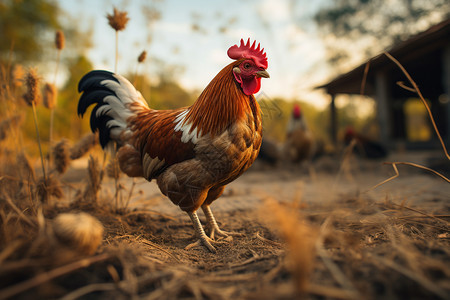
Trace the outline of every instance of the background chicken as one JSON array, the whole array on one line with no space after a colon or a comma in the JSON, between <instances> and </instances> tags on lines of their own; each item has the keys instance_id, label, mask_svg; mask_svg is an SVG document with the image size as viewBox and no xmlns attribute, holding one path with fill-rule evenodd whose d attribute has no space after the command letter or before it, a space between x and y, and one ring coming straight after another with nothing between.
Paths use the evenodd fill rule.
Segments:
<instances>
[{"instance_id":1,"label":"background chicken","mask_svg":"<svg viewBox=\"0 0 450 300\"><path fill-rule=\"evenodd\" d=\"M257 159L262 162L273 167L276 166L277 163L280 159L280 154L279 147L278 143L274 140L264 137L263 139Z\"/></svg>"},{"instance_id":2,"label":"background chicken","mask_svg":"<svg viewBox=\"0 0 450 300\"><path fill-rule=\"evenodd\" d=\"M313 136L306 123L303 117L303 114L299 105L295 104L293 108L292 115L290 119L287 128L287 135L284 147L284 152L288 160L292 162L299 163L311 158L313 154L314 148L314 140Z\"/></svg>"},{"instance_id":3,"label":"background chicken","mask_svg":"<svg viewBox=\"0 0 450 300\"><path fill-rule=\"evenodd\" d=\"M205 245L211 252L216 252L212 244L216 236L222 237L231 234L220 230L210 208L210 204L222 194L225 186L246 171L256 158L261 144L262 134L260 108L253 95L260 90L261 77L270 77L266 70L268 64L266 55L259 45L255 47L256 41L250 46L250 38L245 44L242 39L239 48L236 44L228 49L228 56L235 60L220 71L204 90L192 106L173 110L156 110L150 109L140 93L122 76L105 71L92 71L83 77L78 85L79 92L83 92L78 105L78 114L83 116L89 106L95 104L90 121L92 131L99 131L99 138L103 149L111 142L116 143L118 149L117 156L121 170L131 177L143 177L149 181L155 178L161 192L190 216L198 238L197 242L190 245L186 248L201 244ZM209 237L205 233L196 212L201 207L206 217Z\"/></svg>"},{"instance_id":4,"label":"background chicken","mask_svg":"<svg viewBox=\"0 0 450 300\"><path fill-rule=\"evenodd\" d=\"M353 148L353 152L363 157L371 159L378 159L386 157L388 154L388 150L379 142L361 134L356 132L353 128L349 126L346 129L344 137L344 142L346 146L350 145L353 140L355 144Z\"/></svg>"}]
</instances>

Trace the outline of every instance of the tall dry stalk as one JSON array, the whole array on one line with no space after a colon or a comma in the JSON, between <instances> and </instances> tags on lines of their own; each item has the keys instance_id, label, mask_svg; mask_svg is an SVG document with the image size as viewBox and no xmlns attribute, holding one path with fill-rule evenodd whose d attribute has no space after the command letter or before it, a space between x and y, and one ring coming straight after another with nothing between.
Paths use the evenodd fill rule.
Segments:
<instances>
[{"instance_id":1,"label":"tall dry stalk","mask_svg":"<svg viewBox=\"0 0 450 300\"><path fill-rule=\"evenodd\" d=\"M144 52L143 50L139 56L138 56L136 68L134 76L134 82L133 82L136 87L137 85L137 81L138 71L139 65L146 61L147 53L144 49Z\"/></svg>"},{"instance_id":2,"label":"tall dry stalk","mask_svg":"<svg viewBox=\"0 0 450 300\"><path fill-rule=\"evenodd\" d=\"M448 160L450 160L450 156L448 152L444 142L435 122L433 115L430 108L422 94L419 88L408 72L406 70L401 63L390 54L388 52L384 52L385 55L398 66L403 73L407 78L411 84L412 84L413 88L407 89L412 91L416 93L420 98L426 109L435 132L440 142L445 155Z\"/></svg>"},{"instance_id":3,"label":"tall dry stalk","mask_svg":"<svg viewBox=\"0 0 450 300\"><path fill-rule=\"evenodd\" d=\"M126 24L128 23L129 19L127 16L127 12L123 11L120 11L114 7L112 16L108 14L107 17L109 25L115 30L115 63L114 72L117 73L118 57L119 56L118 51L118 33L126 28ZM114 177L116 190L115 195L115 201L117 205L118 199L120 196L118 177ZM115 159L116 155L116 150L112 153L114 158L113 160L115 165L117 160ZM102 171L103 173L103 168Z\"/></svg>"},{"instance_id":4,"label":"tall dry stalk","mask_svg":"<svg viewBox=\"0 0 450 300\"><path fill-rule=\"evenodd\" d=\"M98 193L100 190L101 185L103 168L100 171L100 167L98 161L95 157L91 156L90 157L88 163L88 183L85 189L83 197L84 199L89 198L87 199L92 200L96 203L97 203L98 197Z\"/></svg>"},{"instance_id":5,"label":"tall dry stalk","mask_svg":"<svg viewBox=\"0 0 450 300\"><path fill-rule=\"evenodd\" d=\"M106 167L106 173L109 177L114 179L115 183L115 196L114 194L115 202L115 210L118 211L119 209L119 203L122 204L122 198L121 189L119 184L120 174L120 170L118 162L116 150L111 157L110 161Z\"/></svg>"},{"instance_id":6,"label":"tall dry stalk","mask_svg":"<svg viewBox=\"0 0 450 300\"><path fill-rule=\"evenodd\" d=\"M392 62L396 64L409 81L413 87L408 87L402 82L396 82L399 86L418 95L426 109L434 130L437 136L440 143L445 156L450 161L450 156L441 135L433 116L430 108L427 102L423 96L418 86L411 76L399 61L387 52L383 52ZM430 172L438 176L444 180L448 183L450 183L450 179L436 171L421 165L413 163L407 162L387 162L387 164L391 164L394 170L395 174L391 177L377 184L369 189L368 191L372 190L398 177L400 174L397 168L397 165L407 165L422 169Z\"/></svg>"},{"instance_id":7,"label":"tall dry stalk","mask_svg":"<svg viewBox=\"0 0 450 300\"><path fill-rule=\"evenodd\" d=\"M24 68L19 64L12 64L12 61L8 61L8 66L0 65L0 80L4 83L0 87L0 104L2 105L2 109L8 119L13 120L13 117L18 116L16 111L19 111L17 107L17 102L11 100L17 98L18 94L17 94L24 82L26 73ZM4 129L8 131L8 135L11 135L13 141L17 149L22 148L22 136L18 124L14 122L3 123L3 125L9 125L9 128L4 127Z\"/></svg>"},{"instance_id":8,"label":"tall dry stalk","mask_svg":"<svg viewBox=\"0 0 450 300\"><path fill-rule=\"evenodd\" d=\"M114 72L117 73L118 55L118 32L124 30L129 19L127 16L127 12L123 11L120 11L115 8L113 8L113 14L111 15L108 14L107 17L109 25L115 30L115 63Z\"/></svg>"},{"instance_id":9,"label":"tall dry stalk","mask_svg":"<svg viewBox=\"0 0 450 300\"><path fill-rule=\"evenodd\" d=\"M55 35L55 46L57 50L57 63L55 72L54 77L54 82L56 82L57 75L60 61L60 55L65 46L65 38L64 33L60 30L58 30Z\"/></svg>"},{"instance_id":10,"label":"tall dry stalk","mask_svg":"<svg viewBox=\"0 0 450 300\"><path fill-rule=\"evenodd\" d=\"M46 181L47 179L44 162L44 158L41 145L41 141L39 133L37 117L36 110L36 105L41 101L41 96L39 92L39 88L38 88L40 80L35 69L29 69L29 70L26 76L25 83L26 81L27 92L23 96L23 98L28 105L32 107L37 139L38 144L40 153L42 169L43 173L44 180Z\"/></svg>"},{"instance_id":11,"label":"tall dry stalk","mask_svg":"<svg viewBox=\"0 0 450 300\"><path fill-rule=\"evenodd\" d=\"M140 54L137 59L136 71L135 72L134 79L134 83L135 87L137 85L138 75L138 68L140 64L144 63L147 57L147 53L144 49ZM123 209L127 209L134 191L135 185L136 187L136 182L137 182L135 177L132 178L132 183L125 204L122 203L122 207ZM148 97L150 97L151 90L150 83L148 86Z\"/></svg>"},{"instance_id":12,"label":"tall dry stalk","mask_svg":"<svg viewBox=\"0 0 450 300\"><path fill-rule=\"evenodd\" d=\"M48 105L45 106L50 109L51 113L50 114L50 118L49 141L49 148L52 148L53 137L54 117L54 113L57 101L57 96L56 81L59 68L61 51L64 49L65 43L65 38L63 32L60 30L58 30L55 35L55 46L57 50L57 57L56 62L57 62L52 85L46 83L45 90L45 95L48 95L48 100L50 101L45 101ZM51 154L49 151L48 168L50 168Z\"/></svg>"}]
</instances>

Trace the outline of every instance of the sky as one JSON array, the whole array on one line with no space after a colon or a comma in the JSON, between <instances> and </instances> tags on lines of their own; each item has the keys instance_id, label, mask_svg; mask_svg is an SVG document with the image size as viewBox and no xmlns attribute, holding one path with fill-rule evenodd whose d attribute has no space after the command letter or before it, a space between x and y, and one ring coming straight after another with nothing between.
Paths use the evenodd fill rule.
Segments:
<instances>
[{"instance_id":1,"label":"sky","mask_svg":"<svg viewBox=\"0 0 450 300\"><path fill-rule=\"evenodd\" d=\"M125 30L119 33L119 60L117 72L123 74L135 72L137 67L137 58L143 50L147 50L148 60L137 70L151 77L157 70L156 59L163 60L166 64L183 66L176 73L176 77L184 88L191 90L202 90L217 73L232 60L226 54L229 47L240 42L240 38L256 40L265 48L269 64L268 71L272 78L263 80L261 91L268 98L282 97L286 99L307 101L319 107L323 107L328 104L329 98L322 92L313 89L330 79L329 70L324 62L325 50L312 18L315 12L322 6L327 4L329 0L277 0L240 0L217 1L195 0L191 1L169 0L85 0L77 1L59 0L60 6L70 17L75 19L83 30L93 30L93 47L86 53L96 69L114 70L115 40L115 31L108 25L106 14L112 14L113 7L127 12L130 19ZM154 5L161 13L161 18L153 23L149 22L143 7ZM198 25L199 30L192 30L193 23ZM220 31L226 25L227 31Z\"/></svg>"}]
</instances>

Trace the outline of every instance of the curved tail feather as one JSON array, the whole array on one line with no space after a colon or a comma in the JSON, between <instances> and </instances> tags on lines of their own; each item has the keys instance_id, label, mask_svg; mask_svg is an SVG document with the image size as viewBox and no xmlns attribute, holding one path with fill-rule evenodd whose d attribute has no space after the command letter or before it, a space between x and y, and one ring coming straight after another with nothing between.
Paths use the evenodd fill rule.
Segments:
<instances>
[{"instance_id":1,"label":"curved tail feather","mask_svg":"<svg viewBox=\"0 0 450 300\"><path fill-rule=\"evenodd\" d=\"M92 105L95 105L90 117L90 124L92 132L99 131L99 137L102 148L105 148L109 142L114 141L120 145L123 138L123 132L129 131L128 122L128 118L145 109L149 109L147 104L142 96L127 79L121 76L108 71L98 70L87 73L80 81L78 87L78 91L83 93L79 99L78 108L78 115L82 117L86 112L87 108Z\"/></svg>"}]
</instances>

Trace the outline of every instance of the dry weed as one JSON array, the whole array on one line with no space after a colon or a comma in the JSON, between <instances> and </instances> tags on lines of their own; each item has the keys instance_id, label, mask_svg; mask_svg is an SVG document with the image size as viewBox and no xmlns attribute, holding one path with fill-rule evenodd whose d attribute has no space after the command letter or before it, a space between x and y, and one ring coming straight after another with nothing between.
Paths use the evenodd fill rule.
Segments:
<instances>
[{"instance_id":1,"label":"dry weed","mask_svg":"<svg viewBox=\"0 0 450 300\"><path fill-rule=\"evenodd\" d=\"M114 8L113 9L113 13L112 15L108 14L107 17L109 25L116 31L121 31L125 29L127 22L128 24L129 19L127 16L127 12L123 11L119 11L118 9Z\"/></svg>"},{"instance_id":2,"label":"dry weed","mask_svg":"<svg viewBox=\"0 0 450 300\"><path fill-rule=\"evenodd\" d=\"M294 284L300 294L304 294L307 289L314 266L315 254L315 241L317 237L316 229L310 225L294 210L285 208L272 199L268 199L264 204L262 212L262 218L270 223L280 234L283 240L285 240L288 248L288 267L294 277Z\"/></svg>"},{"instance_id":3,"label":"dry weed","mask_svg":"<svg viewBox=\"0 0 450 300\"><path fill-rule=\"evenodd\" d=\"M54 161L54 166L56 170L59 174L64 174L68 168L70 164L70 154L68 141L66 139L62 139L61 141L54 146L52 150L53 154L52 156Z\"/></svg>"},{"instance_id":4,"label":"dry weed","mask_svg":"<svg viewBox=\"0 0 450 300\"><path fill-rule=\"evenodd\" d=\"M40 78L39 77L35 68L30 68L27 73L25 78L26 88L27 86L27 91L23 96L23 98L28 105L30 106L39 104L41 99L41 95L39 91Z\"/></svg>"},{"instance_id":5,"label":"dry weed","mask_svg":"<svg viewBox=\"0 0 450 300\"><path fill-rule=\"evenodd\" d=\"M0 141L4 140L11 135L14 131L14 127L18 127L23 120L23 116L21 115L15 115L13 116L5 119L0 122Z\"/></svg>"},{"instance_id":6,"label":"dry weed","mask_svg":"<svg viewBox=\"0 0 450 300\"><path fill-rule=\"evenodd\" d=\"M36 107L39 102L41 98L41 94L39 92L39 86L40 80L35 69L31 68L28 72L26 76L26 81L27 92L23 96L23 98L28 105L32 107L34 121L36 133L36 136L38 144L41 161L41 165L44 179L45 181L47 177L44 162L44 156L42 150L41 142L38 125L38 120L36 111Z\"/></svg>"},{"instance_id":7,"label":"dry weed","mask_svg":"<svg viewBox=\"0 0 450 300\"><path fill-rule=\"evenodd\" d=\"M112 157L106 167L106 173L108 177L116 180L120 178L121 174L121 171L119 165L118 160L116 156Z\"/></svg>"},{"instance_id":8,"label":"dry weed","mask_svg":"<svg viewBox=\"0 0 450 300\"><path fill-rule=\"evenodd\" d=\"M88 169L87 167L88 175L88 179L85 187L83 192L79 192L77 198L77 202L81 203L85 203L96 204L98 201L98 196L101 186L102 178L102 174L99 163L97 158L96 158L91 155L88 162Z\"/></svg>"},{"instance_id":9,"label":"dry weed","mask_svg":"<svg viewBox=\"0 0 450 300\"><path fill-rule=\"evenodd\" d=\"M24 84L23 83L25 76L25 72L23 66L19 64L14 64L14 65L11 69L11 83L15 89L16 88L20 87Z\"/></svg>"},{"instance_id":10,"label":"dry weed","mask_svg":"<svg viewBox=\"0 0 450 300\"><path fill-rule=\"evenodd\" d=\"M52 175L51 175L46 178L42 177L37 181L36 186L36 193L38 197L39 200L43 203L48 203L51 197L55 197L55 198L59 199L63 198L64 194L61 185L60 181L57 179Z\"/></svg>"},{"instance_id":11,"label":"dry weed","mask_svg":"<svg viewBox=\"0 0 450 300\"><path fill-rule=\"evenodd\" d=\"M69 249L84 255L91 255L95 253L101 243L104 229L102 224L94 217L86 213L64 213L57 216L53 221L52 226L55 237L60 243Z\"/></svg>"},{"instance_id":12,"label":"dry weed","mask_svg":"<svg viewBox=\"0 0 450 300\"><path fill-rule=\"evenodd\" d=\"M143 63L145 61L147 54L148 53L144 50L145 51L142 51L140 55L138 57L138 63Z\"/></svg>"},{"instance_id":13,"label":"dry weed","mask_svg":"<svg viewBox=\"0 0 450 300\"><path fill-rule=\"evenodd\" d=\"M123 11L120 11L115 8L113 8L113 14L111 15L108 14L107 17L109 25L115 30L116 37L115 40L115 61L114 72L117 73L117 67L119 54L118 51L118 32L124 30L129 20L127 16L127 12Z\"/></svg>"},{"instance_id":14,"label":"dry weed","mask_svg":"<svg viewBox=\"0 0 450 300\"><path fill-rule=\"evenodd\" d=\"M70 159L74 160L82 157L90 151L94 146L98 144L98 139L97 135L93 133L89 133L81 138L70 150Z\"/></svg>"},{"instance_id":15,"label":"dry weed","mask_svg":"<svg viewBox=\"0 0 450 300\"><path fill-rule=\"evenodd\" d=\"M57 30L55 34L55 46L57 50L60 50L64 49L65 43L65 39L64 34L62 30Z\"/></svg>"},{"instance_id":16,"label":"dry weed","mask_svg":"<svg viewBox=\"0 0 450 300\"><path fill-rule=\"evenodd\" d=\"M46 108L50 109L54 109L55 105L56 107L57 91L55 85L48 83L47 82L44 86L43 91L43 104Z\"/></svg>"},{"instance_id":17,"label":"dry weed","mask_svg":"<svg viewBox=\"0 0 450 300\"><path fill-rule=\"evenodd\" d=\"M20 177L30 182L35 182L36 180L35 171L26 154L22 151L17 154L16 158L17 170Z\"/></svg>"}]
</instances>

